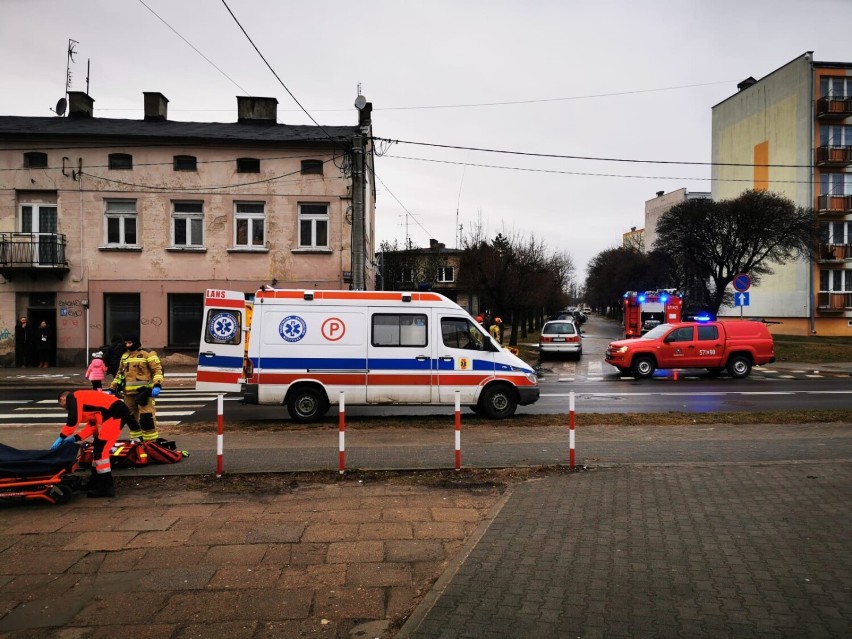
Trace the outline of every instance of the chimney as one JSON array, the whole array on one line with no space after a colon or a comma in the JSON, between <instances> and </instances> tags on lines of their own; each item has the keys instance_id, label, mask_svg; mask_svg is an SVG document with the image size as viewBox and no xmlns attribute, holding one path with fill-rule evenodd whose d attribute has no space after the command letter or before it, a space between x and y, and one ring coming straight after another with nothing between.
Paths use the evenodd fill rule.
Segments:
<instances>
[{"instance_id":1,"label":"chimney","mask_svg":"<svg viewBox=\"0 0 852 639\"><path fill-rule=\"evenodd\" d=\"M439 243L436 239L432 238L431 237L429 241L430 245L430 250L435 250L439 247Z\"/></svg>"},{"instance_id":2,"label":"chimney","mask_svg":"<svg viewBox=\"0 0 852 639\"><path fill-rule=\"evenodd\" d=\"M76 91L68 91L69 105L68 117L77 118L93 118L93 105L94 101L89 95L84 92Z\"/></svg>"},{"instance_id":3,"label":"chimney","mask_svg":"<svg viewBox=\"0 0 852 639\"><path fill-rule=\"evenodd\" d=\"M244 96L237 96L238 104L238 123L277 124L277 106L278 102L276 98L271 98Z\"/></svg>"},{"instance_id":4,"label":"chimney","mask_svg":"<svg viewBox=\"0 0 852 639\"><path fill-rule=\"evenodd\" d=\"M657 191L656 194L657 197L660 197L664 195L664 191Z\"/></svg>"},{"instance_id":5,"label":"chimney","mask_svg":"<svg viewBox=\"0 0 852 639\"><path fill-rule=\"evenodd\" d=\"M145 121L163 121L167 120L167 107L169 100L162 94L158 92L143 92L144 100L144 117Z\"/></svg>"},{"instance_id":6,"label":"chimney","mask_svg":"<svg viewBox=\"0 0 852 639\"><path fill-rule=\"evenodd\" d=\"M742 91L757 83L757 81L751 76L737 84L738 91Z\"/></svg>"}]
</instances>

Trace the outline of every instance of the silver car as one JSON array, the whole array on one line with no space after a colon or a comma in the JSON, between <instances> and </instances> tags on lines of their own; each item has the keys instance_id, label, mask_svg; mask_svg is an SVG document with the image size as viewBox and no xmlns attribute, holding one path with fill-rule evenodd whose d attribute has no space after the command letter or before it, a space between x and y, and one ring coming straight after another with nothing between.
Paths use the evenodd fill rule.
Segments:
<instances>
[{"instance_id":1,"label":"silver car","mask_svg":"<svg viewBox=\"0 0 852 639\"><path fill-rule=\"evenodd\" d=\"M544 360L546 355L557 354L574 354L578 360L582 354L582 335L580 329L574 321L564 320L553 320L545 323L540 334L539 343L540 359Z\"/></svg>"}]
</instances>

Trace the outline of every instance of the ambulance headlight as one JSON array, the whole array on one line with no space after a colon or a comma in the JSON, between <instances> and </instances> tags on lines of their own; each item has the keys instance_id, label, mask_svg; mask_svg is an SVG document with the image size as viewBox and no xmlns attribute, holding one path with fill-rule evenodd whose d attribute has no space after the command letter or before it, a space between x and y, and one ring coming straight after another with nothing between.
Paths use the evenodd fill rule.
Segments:
<instances>
[{"instance_id":1,"label":"ambulance headlight","mask_svg":"<svg viewBox=\"0 0 852 639\"><path fill-rule=\"evenodd\" d=\"M527 373L526 376L529 381L533 384L537 384L537 377L535 373Z\"/></svg>"}]
</instances>

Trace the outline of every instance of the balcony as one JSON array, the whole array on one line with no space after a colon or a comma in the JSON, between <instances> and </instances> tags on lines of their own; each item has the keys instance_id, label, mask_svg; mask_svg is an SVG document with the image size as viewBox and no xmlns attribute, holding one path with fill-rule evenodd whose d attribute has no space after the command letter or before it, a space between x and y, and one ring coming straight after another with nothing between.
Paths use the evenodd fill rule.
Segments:
<instances>
[{"instance_id":1,"label":"balcony","mask_svg":"<svg viewBox=\"0 0 852 639\"><path fill-rule=\"evenodd\" d=\"M821 244L818 257L818 261L823 262L841 262L852 259L852 244Z\"/></svg>"},{"instance_id":2,"label":"balcony","mask_svg":"<svg viewBox=\"0 0 852 639\"><path fill-rule=\"evenodd\" d=\"M70 269L66 258L66 235L50 233L0 233L0 273L8 280L12 280L17 275L26 275L36 280L40 274L52 274L59 278L63 277Z\"/></svg>"},{"instance_id":3,"label":"balcony","mask_svg":"<svg viewBox=\"0 0 852 639\"><path fill-rule=\"evenodd\" d=\"M816 166L827 168L842 168L852 164L852 147L848 146L821 146L817 148L816 161Z\"/></svg>"},{"instance_id":4,"label":"balcony","mask_svg":"<svg viewBox=\"0 0 852 639\"><path fill-rule=\"evenodd\" d=\"M816 114L817 118L825 120L839 120L852 116L852 98L844 96L836 96L834 97L824 97L817 100L816 107Z\"/></svg>"},{"instance_id":5,"label":"balcony","mask_svg":"<svg viewBox=\"0 0 852 639\"><path fill-rule=\"evenodd\" d=\"M820 216L828 216L833 217L847 215L852 213L852 195L819 195L818 200L817 209Z\"/></svg>"},{"instance_id":6,"label":"balcony","mask_svg":"<svg viewBox=\"0 0 852 639\"><path fill-rule=\"evenodd\" d=\"M821 292L817 293L817 309L822 312L842 312L852 310L852 292Z\"/></svg>"}]
</instances>

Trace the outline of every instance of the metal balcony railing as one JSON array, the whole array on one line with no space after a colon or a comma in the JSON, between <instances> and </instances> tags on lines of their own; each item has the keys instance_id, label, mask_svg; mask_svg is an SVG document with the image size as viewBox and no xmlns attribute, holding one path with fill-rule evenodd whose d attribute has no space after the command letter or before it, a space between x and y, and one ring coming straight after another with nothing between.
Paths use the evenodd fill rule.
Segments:
<instances>
[{"instance_id":1,"label":"metal balcony railing","mask_svg":"<svg viewBox=\"0 0 852 639\"><path fill-rule=\"evenodd\" d=\"M840 167L849 165L852 161L852 147L848 146L821 146L817 148L816 166L833 166Z\"/></svg>"},{"instance_id":2,"label":"metal balcony railing","mask_svg":"<svg viewBox=\"0 0 852 639\"><path fill-rule=\"evenodd\" d=\"M15 273L26 273L32 275L36 275L40 272L65 273L70 269L66 257L66 235L53 233L0 233L0 273L9 280Z\"/></svg>"},{"instance_id":3,"label":"metal balcony railing","mask_svg":"<svg viewBox=\"0 0 852 639\"><path fill-rule=\"evenodd\" d=\"M819 259L821 261L843 261L852 259L852 244L842 244L827 243L823 244L820 244Z\"/></svg>"},{"instance_id":4,"label":"metal balcony railing","mask_svg":"<svg viewBox=\"0 0 852 639\"><path fill-rule=\"evenodd\" d=\"M844 215L852 213L852 195L820 195L818 198L817 210L820 215Z\"/></svg>"},{"instance_id":5,"label":"metal balcony railing","mask_svg":"<svg viewBox=\"0 0 852 639\"><path fill-rule=\"evenodd\" d=\"M817 100L816 109L816 114L818 118L827 119L841 119L852 116L852 98L845 96L833 96L831 97L824 97Z\"/></svg>"},{"instance_id":6,"label":"metal balcony railing","mask_svg":"<svg viewBox=\"0 0 852 639\"><path fill-rule=\"evenodd\" d=\"M817 295L817 309L824 312L840 312L852 310L852 292L828 292L820 291Z\"/></svg>"}]
</instances>

